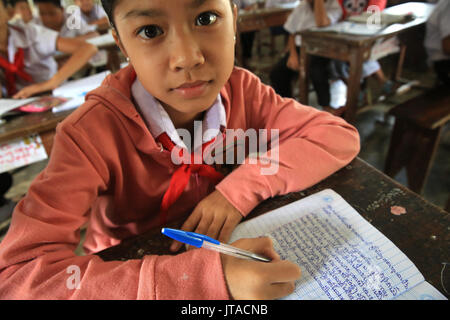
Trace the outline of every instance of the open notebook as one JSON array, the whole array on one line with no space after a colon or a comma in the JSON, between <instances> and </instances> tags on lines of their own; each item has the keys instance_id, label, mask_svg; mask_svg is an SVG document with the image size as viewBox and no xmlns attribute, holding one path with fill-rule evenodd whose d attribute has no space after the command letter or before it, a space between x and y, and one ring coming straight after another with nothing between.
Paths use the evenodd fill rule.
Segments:
<instances>
[{"instance_id":1,"label":"open notebook","mask_svg":"<svg viewBox=\"0 0 450 320\"><path fill-rule=\"evenodd\" d=\"M327 189L238 225L231 237L231 242L244 237L270 236L274 241L275 250L279 253L282 259L286 259L298 264L302 270L302 278L297 281L295 292L285 299L401 299L447 299L440 292L430 285L412 262L387 238L368 222L338 194L331 189Z\"/></svg>"}]
</instances>

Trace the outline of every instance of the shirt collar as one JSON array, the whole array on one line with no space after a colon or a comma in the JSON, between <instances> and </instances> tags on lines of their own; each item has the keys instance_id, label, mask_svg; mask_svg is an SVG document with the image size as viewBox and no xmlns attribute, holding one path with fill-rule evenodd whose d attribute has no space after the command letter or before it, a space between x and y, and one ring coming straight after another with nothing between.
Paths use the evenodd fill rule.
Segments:
<instances>
[{"instance_id":1,"label":"shirt collar","mask_svg":"<svg viewBox=\"0 0 450 320\"><path fill-rule=\"evenodd\" d=\"M137 107L141 114L151 133L155 139L160 135L165 132L178 147L187 148L183 141L176 130L173 123L168 114L157 99L152 96L143 86L137 77L131 87L132 95L137 104ZM209 141L214 138L220 133L221 127L226 127L226 115L224 107L220 93L211 107L206 112L202 121L202 126L197 127L193 137L197 138L193 146L199 146ZM201 144L198 140L202 137Z\"/></svg>"}]
</instances>

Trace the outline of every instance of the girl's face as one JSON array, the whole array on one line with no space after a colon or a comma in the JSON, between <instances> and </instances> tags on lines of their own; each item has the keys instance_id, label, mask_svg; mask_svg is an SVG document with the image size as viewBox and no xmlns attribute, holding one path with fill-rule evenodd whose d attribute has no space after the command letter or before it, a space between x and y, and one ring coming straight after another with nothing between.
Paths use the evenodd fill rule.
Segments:
<instances>
[{"instance_id":1,"label":"girl's face","mask_svg":"<svg viewBox=\"0 0 450 320\"><path fill-rule=\"evenodd\" d=\"M118 33L115 37L116 41L135 69L138 78L147 91L160 101L170 115L174 113L185 116L193 116L208 109L214 101L231 74L234 64L236 20L236 8L232 7L229 0L128 0L119 2L114 11L114 21Z\"/></svg>"}]
</instances>

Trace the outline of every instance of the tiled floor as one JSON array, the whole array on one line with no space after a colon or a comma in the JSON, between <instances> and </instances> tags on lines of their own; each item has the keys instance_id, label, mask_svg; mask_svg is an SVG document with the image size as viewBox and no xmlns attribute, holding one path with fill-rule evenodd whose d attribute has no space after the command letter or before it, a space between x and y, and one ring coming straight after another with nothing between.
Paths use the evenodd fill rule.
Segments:
<instances>
[{"instance_id":1,"label":"tiled floor","mask_svg":"<svg viewBox=\"0 0 450 320\"><path fill-rule=\"evenodd\" d=\"M360 157L378 169L383 170L384 164L393 126L394 120L389 118L385 119L385 114L390 108L414 95L421 91L414 89L405 94L393 97L381 103L376 103L369 108L365 108L358 114L356 124L361 136L361 148ZM424 198L438 206L444 207L450 192L450 127L448 124L444 129L433 166L423 193ZM25 193L34 177L45 167L48 162L44 161L19 170L14 173L14 184L7 194L7 198L16 198ZM281 54L283 47L283 38L277 37L278 57L269 56L269 50L267 46L262 46L262 55L258 56L255 49L255 57L252 61L251 68L261 77L262 81L268 83L268 69ZM405 69L403 76L409 79L420 79L422 83L428 86L432 84L434 80L433 74L428 72L415 72ZM395 179L406 186L406 177L405 172L401 172ZM310 105L316 106L315 92L310 94ZM382 62L384 68L389 69L391 60L389 58ZM376 96L377 87L374 83L369 82L369 86ZM7 227L3 226L3 233L0 229L0 240Z\"/></svg>"}]
</instances>

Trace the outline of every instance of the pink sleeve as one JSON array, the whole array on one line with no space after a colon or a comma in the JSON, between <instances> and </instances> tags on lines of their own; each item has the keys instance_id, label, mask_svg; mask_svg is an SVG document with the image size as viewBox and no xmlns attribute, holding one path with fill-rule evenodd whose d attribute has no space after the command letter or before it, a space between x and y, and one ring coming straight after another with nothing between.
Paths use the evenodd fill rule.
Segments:
<instances>
[{"instance_id":1,"label":"pink sleeve","mask_svg":"<svg viewBox=\"0 0 450 320\"><path fill-rule=\"evenodd\" d=\"M342 119L310 107L304 106L292 99L284 99L277 95L272 88L261 83L259 79L247 72L243 76L232 83L233 108L239 105L245 105L245 114L248 128L262 128L279 130L279 146L271 151L279 151L273 153L270 165L265 165L260 162L256 164L242 164L215 187L245 216L257 205L264 200L275 196L305 189L319 182L347 164L358 154L360 148L359 141L359 135L356 129Z\"/></svg>"},{"instance_id":2,"label":"pink sleeve","mask_svg":"<svg viewBox=\"0 0 450 320\"><path fill-rule=\"evenodd\" d=\"M31 186L27 195L16 207L8 233L0 244L0 299L225 299L229 298L226 286L219 254L202 249L194 250L174 256L159 256L149 255L140 260L118 261L106 262L96 255L76 256L74 252L80 240L79 230L87 221L87 212L98 191L106 188L106 172L101 160L89 146L89 140L80 134L75 140L74 130L66 127L64 132L59 126L49 165L36 179Z\"/></svg>"}]
</instances>

